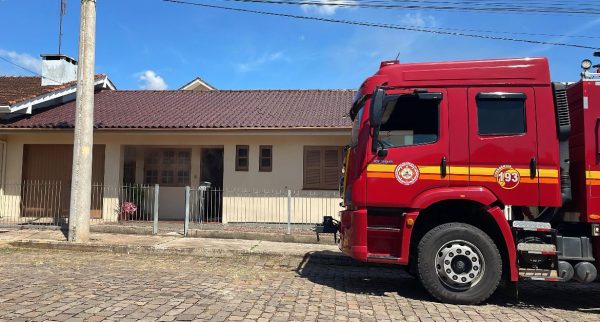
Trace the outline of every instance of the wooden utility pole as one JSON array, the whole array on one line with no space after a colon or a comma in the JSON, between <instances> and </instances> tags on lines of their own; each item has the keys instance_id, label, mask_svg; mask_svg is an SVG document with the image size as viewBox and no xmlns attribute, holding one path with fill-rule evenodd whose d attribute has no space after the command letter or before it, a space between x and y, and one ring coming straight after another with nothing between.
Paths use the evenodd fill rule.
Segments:
<instances>
[{"instance_id":1,"label":"wooden utility pole","mask_svg":"<svg viewBox=\"0 0 600 322\"><path fill-rule=\"evenodd\" d=\"M75 122L73 159L68 240L74 242L89 242L92 174L93 124L94 89L95 39L96 17L96 0L81 0L80 32L79 41L79 61L77 75L76 117Z\"/></svg>"}]
</instances>

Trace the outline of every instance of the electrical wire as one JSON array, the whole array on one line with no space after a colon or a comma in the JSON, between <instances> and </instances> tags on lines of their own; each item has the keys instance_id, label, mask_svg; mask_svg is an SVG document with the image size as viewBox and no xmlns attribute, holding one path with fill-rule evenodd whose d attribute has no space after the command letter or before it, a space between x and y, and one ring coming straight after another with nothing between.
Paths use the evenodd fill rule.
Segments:
<instances>
[{"instance_id":1,"label":"electrical wire","mask_svg":"<svg viewBox=\"0 0 600 322\"><path fill-rule=\"evenodd\" d=\"M406 4L412 1L405 1L401 4L347 1L325 2L313 0L302 0L298 1L286 0L224 0L222 1L249 3L258 3L280 5L299 5L323 7L357 8L380 9L409 9L432 10L444 10L505 13L532 14L532 13L543 14L594 15L600 15L600 11L594 8L590 8L586 10L579 8L551 7L511 6L477 5L473 3L468 3L460 4L444 4L440 2L437 4Z\"/></svg>"},{"instance_id":2,"label":"electrical wire","mask_svg":"<svg viewBox=\"0 0 600 322\"><path fill-rule=\"evenodd\" d=\"M169 3L217 9L247 13L306 20L335 23L352 25L370 27L399 30L428 33L443 35L457 36L493 40L498 40L545 45L559 46L595 50L599 48L586 45L546 41L527 39L476 34L472 33L467 33L455 31L431 30L419 27L418 28L389 24L365 22L361 21L347 20L328 18L288 14L247 9L206 4L202 3L179 0L160 0Z\"/></svg>"},{"instance_id":3,"label":"electrical wire","mask_svg":"<svg viewBox=\"0 0 600 322\"><path fill-rule=\"evenodd\" d=\"M13 62L10 60L4 57L0 56L0 60L2 60L10 64L26 71L34 75L47 79L56 83L61 83L48 77L42 75L32 70Z\"/></svg>"}]
</instances>

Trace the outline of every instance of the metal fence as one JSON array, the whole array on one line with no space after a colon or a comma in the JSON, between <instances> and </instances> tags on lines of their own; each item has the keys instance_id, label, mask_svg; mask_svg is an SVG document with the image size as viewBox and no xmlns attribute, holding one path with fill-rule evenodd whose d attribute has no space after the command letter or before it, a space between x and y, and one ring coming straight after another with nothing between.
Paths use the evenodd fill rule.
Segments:
<instances>
[{"instance_id":1,"label":"metal fence","mask_svg":"<svg viewBox=\"0 0 600 322\"><path fill-rule=\"evenodd\" d=\"M68 225L71 185L61 181L25 181L19 184L6 184L0 188L0 226L40 226L63 227ZM139 221L152 220L157 200L155 196L158 188L154 186L135 185L125 186L109 186L98 184L92 184L90 218L92 223L124 221Z\"/></svg>"},{"instance_id":2,"label":"metal fence","mask_svg":"<svg viewBox=\"0 0 600 322\"><path fill-rule=\"evenodd\" d=\"M340 199L338 191L308 191L284 189L278 190L244 189L229 189L205 187L186 188L187 207L186 212L186 223L185 232L189 228L197 228L207 224L219 223L230 226L245 226L251 228L267 228L284 229L289 233L294 229L310 229L316 224L322 222L324 216L338 216Z\"/></svg>"},{"instance_id":3,"label":"metal fence","mask_svg":"<svg viewBox=\"0 0 600 322\"><path fill-rule=\"evenodd\" d=\"M119 198L119 204L116 210L118 214L118 221L123 222L150 221L154 221L158 210L158 199L159 189L158 185L144 185L134 184L121 187Z\"/></svg>"},{"instance_id":4,"label":"metal fence","mask_svg":"<svg viewBox=\"0 0 600 322\"><path fill-rule=\"evenodd\" d=\"M277 231L308 230L323 220L323 216L332 216L337 217L340 200L337 191L308 191L284 189L276 190L250 189L226 189L203 186L183 189L181 199L169 199L162 210L166 213L174 213L168 207L183 201L185 212L177 219L161 220L160 224L163 229L183 229L186 234L189 228L210 229L217 227L237 227L241 229L268 229ZM68 225L71 186L65 182L29 181L18 184L6 184L0 188L0 226L37 226L64 227ZM92 224L116 223L147 226L151 225L155 234L159 230L159 185L138 185L112 186L93 184L90 216Z\"/></svg>"}]
</instances>

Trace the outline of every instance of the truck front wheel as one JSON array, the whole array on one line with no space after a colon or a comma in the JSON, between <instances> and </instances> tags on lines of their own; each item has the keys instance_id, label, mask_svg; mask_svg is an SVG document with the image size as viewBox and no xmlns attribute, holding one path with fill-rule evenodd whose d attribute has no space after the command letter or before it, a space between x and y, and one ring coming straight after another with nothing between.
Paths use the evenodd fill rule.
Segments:
<instances>
[{"instance_id":1,"label":"truck front wheel","mask_svg":"<svg viewBox=\"0 0 600 322\"><path fill-rule=\"evenodd\" d=\"M502 269L502 262L500 254L495 244L488 235L478 228L468 224L460 223L448 223L436 227L425 234L418 244L417 270L420 281L429 293L442 302L460 304L475 304L485 300L494 293L500 281Z\"/></svg>"}]
</instances>

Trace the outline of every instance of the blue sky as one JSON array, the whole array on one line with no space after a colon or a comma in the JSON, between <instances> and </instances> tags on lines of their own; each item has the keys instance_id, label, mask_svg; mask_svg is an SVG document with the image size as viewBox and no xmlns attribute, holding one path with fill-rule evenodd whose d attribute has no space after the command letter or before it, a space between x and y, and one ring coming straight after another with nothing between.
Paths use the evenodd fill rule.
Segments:
<instances>
[{"instance_id":1,"label":"blue sky","mask_svg":"<svg viewBox=\"0 0 600 322\"><path fill-rule=\"evenodd\" d=\"M531 56L546 56L550 58L552 78L558 81L573 81L578 79L580 61L591 56L591 50L486 40L298 20L241 13L167 3L157 0L97 0L97 35L96 72L108 74L119 89L176 89L198 76L219 89L290 89L357 88L364 79L376 71L380 61L393 59L400 51L400 61L407 62ZM218 0L189 0L228 6L320 17L431 27L477 29L573 35L594 35L599 39L573 38L542 36L513 36L548 41L576 43L600 47L600 19L599 15L539 15L410 10L343 9L331 10L293 6L232 3ZM34 70L39 70L39 54L57 52L57 41L59 0L0 0L0 20L4 26L0 38L0 56ZM69 0L63 27L63 52L75 58L77 54L80 0ZM28 73L0 60L0 75L24 75Z\"/></svg>"}]
</instances>

